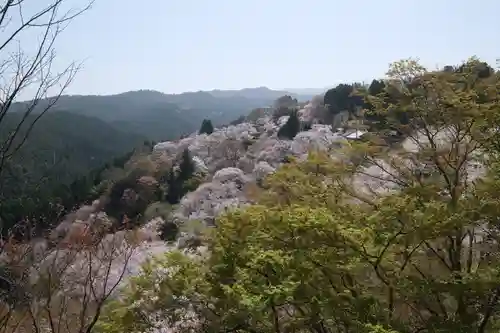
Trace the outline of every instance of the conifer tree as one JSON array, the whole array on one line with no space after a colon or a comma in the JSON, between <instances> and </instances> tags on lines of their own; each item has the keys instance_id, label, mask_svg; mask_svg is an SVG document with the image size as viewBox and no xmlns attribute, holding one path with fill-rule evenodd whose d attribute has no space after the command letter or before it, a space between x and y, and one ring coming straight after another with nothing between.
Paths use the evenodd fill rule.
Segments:
<instances>
[{"instance_id":1,"label":"conifer tree","mask_svg":"<svg viewBox=\"0 0 500 333\"><path fill-rule=\"evenodd\" d=\"M184 183L190 179L193 175L195 171L195 165L191 157L188 149L185 149L182 154L182 157L179 165L179 169L177 173L173 169L169 172L167 180L168 190L167 189L166 200L171 204L177 204L182 197L186 194L186 190L184 188Z\"/></svg>"},{"instance_id":2,"label":"conifer tree","mask_svg":"<svg viewBox=\"0 0 500 333\"><path fill-rule=\"evenodd\" d=\"M191 178L195 171L195 166L188 149L187 148L183 151L182 155L182 159L179 165L179 173L178 178L182 183L190 178Z\"/></svg>"},{"instance_id":3,"label":"conifer tree","mask_svg":"<svg viewBox=\"0 0 500 333\"><path fill-rule=\"evenodd\" d=\"M167 202L171 204L176 204L178 203L181 196L180 193L180 187L178 183L178 180L173 169L172 168L169 173L167 181L168 187L166 197Z\"/></svg>"},{"instance_id":4,"label":"conifer tree","mask_svg":"<svg viewBox=\"0 0 500 333\"><path fill-rule=\"evenodd\" d=\"M287 121L280 129L278 132L278 137L284 139L288 139L290 140L294 138L300 130L300 121L298 115L296 111L292 112Z\"/></svg>"},{"instance_id":5,"label":"conifer tree","mask_svg":"<svg viewBox=\"0 0 500 333\"><path fill-rule=\"evenodd\" d=\"M208 119L204 119L201 125L199 132L199 134L204 134L204 133L208 134L212 134L214 130L214 128L211 122L212 121Z\"/></svg>"}]
</instances>

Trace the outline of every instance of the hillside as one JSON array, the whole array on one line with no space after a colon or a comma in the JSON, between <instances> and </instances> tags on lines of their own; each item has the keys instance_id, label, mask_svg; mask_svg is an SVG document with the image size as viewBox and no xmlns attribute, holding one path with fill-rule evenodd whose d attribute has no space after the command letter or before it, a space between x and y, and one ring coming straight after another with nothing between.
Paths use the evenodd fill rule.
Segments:
<instances>
[{"instance_id":1,"label":"hillside","mask_svg":"<svg viewBox=\"0 0 500 333\"><path fill-rule=\"evenodd\" d=\"M145 137L134 133L122 131L111 125L97 118L64 112L53 111L45 114L37 123L25 142L13 157L8 161L1 178L2 186L0 190L2 219L7 223L6 214L10 214L15 209L12 204L25 208L24 214L29 215L31 206L22 198L35 199L39 202L49 199L54 188L63 185L68 185L77 178L88 174L90 170L100 167L111 160L128 152L145 141ZM19 122L21 114L15 113L9 113L2 121L0 129L0 138L3 142L7 133ZM27 126L23 126L17 139L21 139L26 132ZM31 114L25 124L30 124L37 114ZM17 146L18 140L13 146Z\"/></svg>"},{"instance_id":2,"label":"hillside","mask_svg":"<svg viewBox=\"0 0 500 333\"><path fill-rule=\"evenodd\" d=\"M377 106L352 93L362 85L341 84L327 91L325 95L314 96L309 102L287 107L278 106L258 112L252 112L235 125L219 126L211 134L199 134L196 130L184 138L159 142L149 151L134 155L112 178L112 185L95 206L84 208L96 213L103 212L115 223L120 223L124 217L140 225L152 222L144 227L152 239L158 239L157 224L164 223L181 227L199 221L205 226L213 226L216 219L229 209L243 207L254 202L254 194L266 188L264 184L267 177L294 161L306 162L311 152L327 153L331 158L345 158L346 149L363 149L363 144L358 148L356 142L371 143L371 138L385 152L392 150L396 153L412 151L413 138L402 131L410 120L397 112L377 115L358 111L363 106L373 111ZM380 183L384 165L374 165L373 169L368 167L354 180L358 191L369 193L387 190L386 184ZM398 91L389 90L384 81L374 80L370 86L363 88L368 100L373 98L394 99L401 98ZM471 168L468 173L477 178L484 170L480 168ZM175 228L174 236L179 236L178 244L186 242L186 237ZM124 201L122 197L130 189L136 200ZM71 229L71 223L64 223L64 229ZM147 207L157 207L151 210Z\"/></svg>"},{"instance_id":3,"label":"hillside","mask_svg":"<svg viewBox=\"0 0 500 333\"><path fill-rule=\"evenodd\" d=\"M69 208L85 197L85 193L93 187L95 177L100 178L101 168L115 158L122 156L147 140L161 141L175 139L198 130L203 119L208 118L217 126L227 123L257 107L270 105L285 92L272 90L265 88L256 88L237 91L218 91L222 95L217 97L210 92L192 92L170 95L148 90L135 91L109 96L62 96L48 113L41 118L19 152L7 165L8 170L2 174L4 184L1 192L4 222L9 226L13 220L21 218L20 214L41 216L46 215L50 200L57 199ZM2 123L4 136L21 119L24 103L16 103L12 108L7 117ZM26 120L27 125L36 116L36 112L51 102L51 98L39 101L36 111ZM86 177L92 169L94 175Z\"/></svg>"},{"instance_id":4,"label":"hillside","mask_svg":"<svg viewBox=\"0 0 500 333\"><path fill-rule=\"evenodd\" d=\"M79 175L90 168L99 166L105 161L129 151L134 147L142 143L146 138L137 134L121 131L107 123L96 118L82 115L73 114L66 112L51 111L44 115L36 124L18 154L14 155L14 162L22 162L30 174L43 165L54 166L63 170L69 166L64 163L74 164L70 170L65 170ZM2 131L14 123L18 122L15 114L10 114L2 124Z\"/></svg>"}]
</instances>

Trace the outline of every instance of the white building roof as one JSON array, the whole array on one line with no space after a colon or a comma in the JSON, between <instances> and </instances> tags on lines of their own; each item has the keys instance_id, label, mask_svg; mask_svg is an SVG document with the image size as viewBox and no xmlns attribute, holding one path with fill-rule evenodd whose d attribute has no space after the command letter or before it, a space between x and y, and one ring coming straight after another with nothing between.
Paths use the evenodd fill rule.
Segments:
<instances>
[{"instance_id":1,"label":"white building roof","mask_svg":"<svg viewBox=\"0 0 500 333\"><path fill-rule=\"evenodd\" d=\"M350 139L357 139L359 138L364 134L368 132L366 131L357 130L353 132L346 135L345 134L345 138Z\"/></svg>"}]
</instances>

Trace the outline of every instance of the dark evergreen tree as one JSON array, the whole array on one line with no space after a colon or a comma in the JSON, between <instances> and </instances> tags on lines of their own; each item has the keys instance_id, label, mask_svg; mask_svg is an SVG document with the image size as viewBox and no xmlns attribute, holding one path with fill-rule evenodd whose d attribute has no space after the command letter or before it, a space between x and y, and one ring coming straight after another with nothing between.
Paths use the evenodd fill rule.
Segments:
<instances>
[{"instance_id":1,"label":"dark evergreen tree","mask_svg":"<svg viewBox=\"0 0 500 333\"><path fill-rule=\"evenodd\" d=\"M195 165L191 157L188 149L187 148L183 151L182 155L182 159L179 165L179 172L178 179L182 182L183 182L191 178L195 171Z\"/></svg>"},{"instance_id":2,"label":"dark evergreen tree","mask_svg":"<svg viewBox=\"0 0 500 333\"><path fill-rule=\"evenodd\" d=\"M167 190L166 197L166 201L170 203L171 204L177 204L179 201L181 197L180 193L181 189L181 186L179 186L179 183L174 171L172 168L169 173L167 180L168 189Z\"/></svg>"},{"instance_id":3,"label":"dark evergreen tree","mask_svg":"<svg viewBox=\"0 0 500 333\"><path fill-rule=\"evenodd\" d=\"M279 130L278 133L278 137L284 139L288 139L290 140L294 138L300 130L300 121L298 115L296 111L292 112L287 121Z\"/></svg>"},{"instance_id":4,"label":"dark evergreen tree","mask_svg":"<svg viewBox=\"0 0 500 333\"><path fill-rule=\"evenodd\" d=\"M212 134L214 130L211 120L207 119L204 119L202 122L199 132L199 134L204 134L204 133L208 134Z\"/></svg>"},{"instance_id":5,"label":"dark evergreen tree","mask_svg":"<svg viewBox=\"0 0 500 333\"><path fill-rule=\"evenodd\" d=\"M114 183L111 188L109 194L109 199L104 208L104 211L110 216L116 219L118 223L114 226L120 227L125 215L130 219L134 219L142 213L146 207L148 203L139 198L131 205L122 199L126 189L131 189L137 193L139 190L139 185L134 174L130 174L129 176Z\"/></svg>"},{"instance_id":6,"label":"dark evergreen tree","mask_svg":"<svg viewBox=\"0 0 500 333\"><path fill-rule=\"evenodd\" d=\"M178 172L176 173L172 167L166 178L166 182L168 187L167 192L165 197L166 201L171 204L175 204L179 203L180 199L184 196L189 189L184 186L185 182L192 178L195 171L195 165L191 157L188 149L185 149L182 154Z\"/></svg>"},{"instance_id":7,"label":"dark evergreen tree","mask_svg":"<svg viewBox=\"0 0 500 333\"><path fill-rule=\"evenodd\" d=\"M343 111L351 111L352 108L350 96L353 91L353 86L348 84L341 84L329 90L325 93L324 100L325 105L327 105L329 110L332 114L337 114Z\"/></svg>"},{"instance_id":8,"label":"dark evergreen tree","mask_svg":"<svg viewBox=\"0 0 500 333\"><path fill-rule=\"evenodd\" d=\"M273 111L272 118L276 121L280 118L284 116L288 116L292 113L294 109L293 108L285 107L281 107L277 108Z\"/></svg>"},{"instance_id":9,"label":"dark evergreen tree","mask_svg":"<svg viewBox=\"0 0 500 333\"><path fill-rule=\"evenodd\" d=\"M298 100L289 95L285 95L283 96L282 96L275 101L274 105L276 109L283 108L293 108L297 106L298 104Z\"/></svg>"},{"instance_id":10,"label":"dark evergreen tree","mask_svg":"<svg viewBox=\"0 0 500 333\"><path fill-rule=\"evenodd\" d=\"M385 84L384 81L380 80L374 79L371 83L368 89L368 93L373 96L375 96L383 92L385 88Z\"/></svg>"}]
</instances>

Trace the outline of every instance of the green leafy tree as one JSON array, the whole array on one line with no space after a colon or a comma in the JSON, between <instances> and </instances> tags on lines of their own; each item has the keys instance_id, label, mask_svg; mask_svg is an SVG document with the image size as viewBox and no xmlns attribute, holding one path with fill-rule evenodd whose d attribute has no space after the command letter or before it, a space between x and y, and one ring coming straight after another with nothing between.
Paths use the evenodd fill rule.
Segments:
<instances>
[{"instance_id":1,"label":"green leafy tree","mask_svg":"<svg viewBox=\"0 0 500 333\"><path fill-rule=\"evenodd\" d=\"M202 122L199 132L199 134L212 134L214 130L211 120L205 119Z\"/></svg>"}]
</instances>

